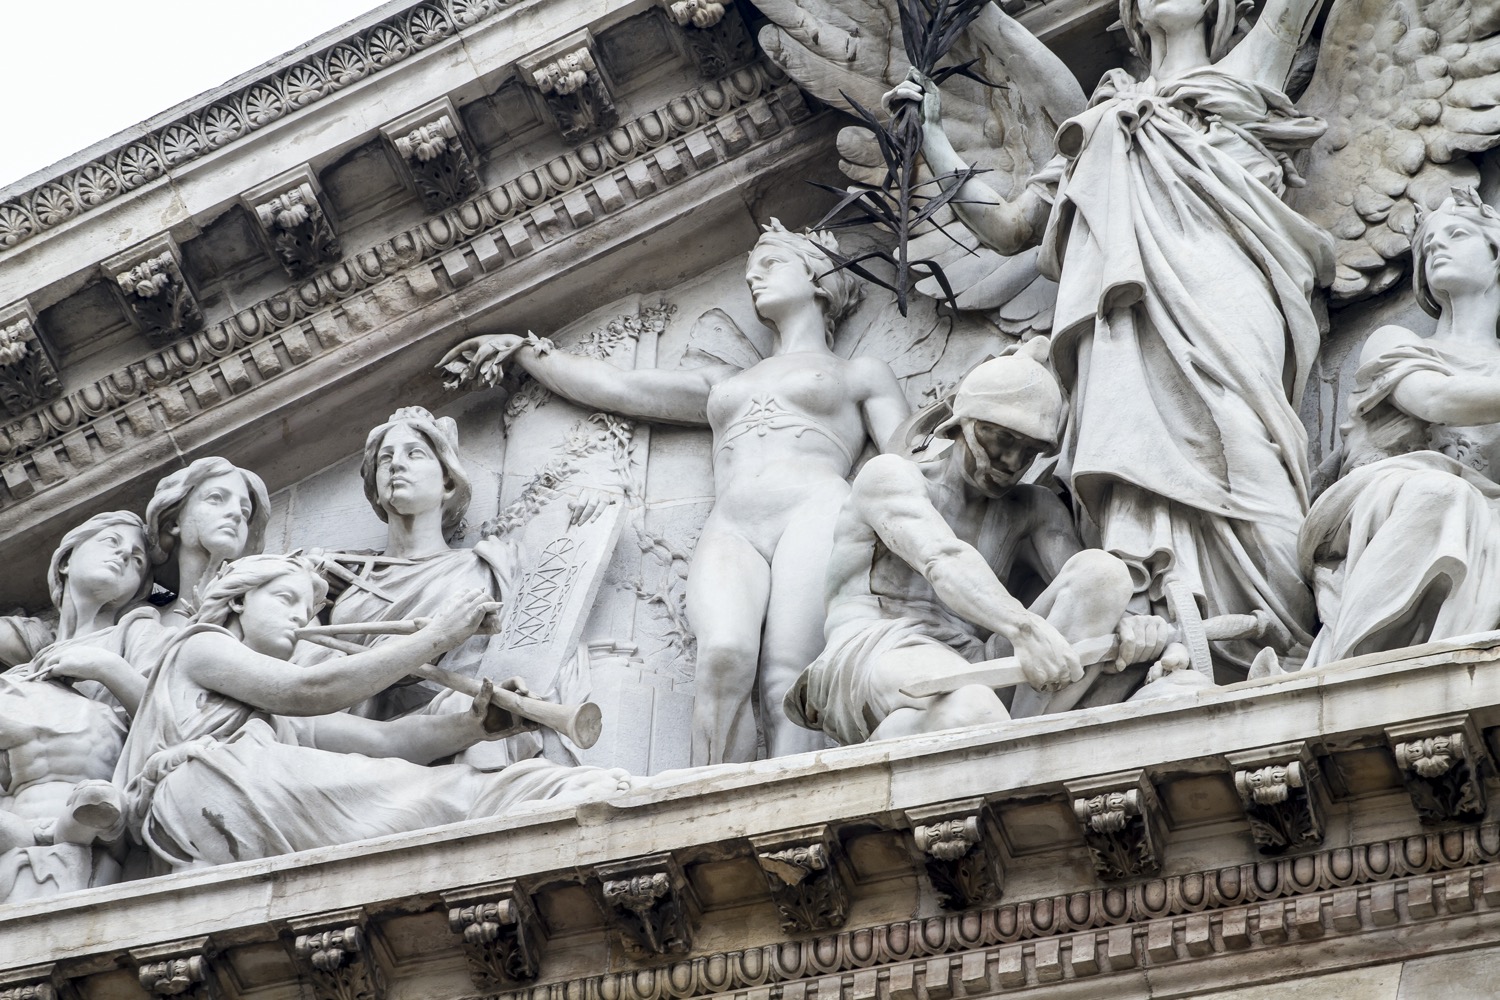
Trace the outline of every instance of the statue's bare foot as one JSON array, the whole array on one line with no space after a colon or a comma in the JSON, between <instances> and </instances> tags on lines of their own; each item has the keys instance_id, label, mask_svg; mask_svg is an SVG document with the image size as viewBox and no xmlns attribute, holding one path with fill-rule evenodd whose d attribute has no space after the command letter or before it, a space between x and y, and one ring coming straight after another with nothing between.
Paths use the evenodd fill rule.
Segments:
<instances>
[{"instance_id":1,"label":"statue's bare foot","mask_svg":"<svg viewBox=\"0 0 1500 1000\"><path fill-rule=\"evenodd\" d=\"M110 841L117 839L123 832L124 797L120 790L109 781L91 780L78 783L70 796L64 813L58 820L53 833L54 841L59 843L92 844L95 840Z\"/></svg>"}]
</instances>

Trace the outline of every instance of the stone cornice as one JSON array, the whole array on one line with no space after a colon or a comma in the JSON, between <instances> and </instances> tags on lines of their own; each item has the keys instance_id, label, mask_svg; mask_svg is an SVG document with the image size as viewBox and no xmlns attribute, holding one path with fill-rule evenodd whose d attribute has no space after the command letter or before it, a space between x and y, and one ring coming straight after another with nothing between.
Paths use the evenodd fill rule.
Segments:
<instances>
[{"instance_id":1,"label":"stone cornice","mask_svg":"<svg viewBox=\"0 0 1500 1000\"><path fill-rule=\"evenodd\" d=\"M11 192L0 203L0 255L32 238L147 185L181 165L215 152L285 117L348 88L521 3L504 0L423 0L354 34L159 125L78 166L26 190Z\"/></svg>"},{"instance_id":2,"label":"stone cornice","mask_svg":"<svg viewBox=\"0 0 1500 1000\"><path fill-rule=\"evenodd\" d=\"M509 261L534 253L565 232L579 230L631 203L660 194L690 175L734 159L808 116L798 90L765 64L752 64L697 89L434 217L423 224L359 252L284 291L239 311L235 316L167 346L25 416L0 425L0 511L56 486L162 427L172 427L299 366L321 351L355 338L372 325L349 302L383 283L403 277L419 300L441 295L440 274L455 288ZM330 313L340 305L349 306L338 321Z\"/></svg>"}]
</instances>

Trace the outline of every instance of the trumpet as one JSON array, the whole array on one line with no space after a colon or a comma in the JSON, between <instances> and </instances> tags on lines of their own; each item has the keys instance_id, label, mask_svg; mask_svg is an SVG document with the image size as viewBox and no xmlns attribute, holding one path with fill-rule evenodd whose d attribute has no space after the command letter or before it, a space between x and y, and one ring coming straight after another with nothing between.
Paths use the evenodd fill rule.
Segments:
<instances>
[{"instance_id":1,"label":"trumpet","mask_svg":"<svg viewBox=\"0 0 1500 1000\"><path fill-rule=\"evenodd\" d=\"M555 730L584 750L596 745L602 731L602 715L598 705L592 702L570 705L548 702L499 687L493 687L489 694L490 705L517 718ZM409 635L426 626L429 620L423 617L385 622L365 622L307 626L296 631L297 637L349 654L367 653L370 647L338 638L337 635ZM482 681L430 664L421 664L411 671L414 675L478 699L483 689Z\"/></svg>"}]
</instances>

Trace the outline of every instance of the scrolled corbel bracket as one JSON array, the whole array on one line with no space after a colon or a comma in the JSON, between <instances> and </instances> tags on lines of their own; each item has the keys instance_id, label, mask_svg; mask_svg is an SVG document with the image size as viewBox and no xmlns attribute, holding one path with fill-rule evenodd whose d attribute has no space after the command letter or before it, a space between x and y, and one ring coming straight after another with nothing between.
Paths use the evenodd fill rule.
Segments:
<instances>
[{"instance_id":1,"label":"scrolled corbel bracket","mask_svg":"<svg viewBox=\"0 0 1500 1000\"><path fill-rule=\"evenodd\" d=\"M680 36L701 76L706 79L720 79L731 70L753 58L755 54L754 43L735 4L730 0L657 0L668 19L680 29Z\"/></svg>"},{"instance_id":2,"label":"scrolled corbel bracket","mask_svg":"<svg viewBox=\"0 0 1500 1000\"><path fill-rule=\"evenodd\" d=\"M1487 809L1486 778L1494 769L1478 725L1470 714L1457 714L1385 729L1386 737L1412 802L1422 822L1429 825L1453 821L1470 823L1482 821Z\"/></svg>"},{"instance_id":3,"label":"scrolled corbel bracket","mask_svg":"<svg viewBox=\"0 0 1500 1000\"><path fill-rule=\"evenodd\" d=\"M1230 754L1226 758L1233 770L1233 780L1255 842L1263 854L1274 855L1318 845L1323 841L1328 797L1325 778L1310 747L1304 741Z\"/></svg>"},{"instance_id":4,"label":"scrolled corbel bracket","mask_svg":"<svg viewBox=\"0 0 1500 1000\"><path fill-rule=\"evenodd\" d=\"M394 154L399 170L407 184L422 200L426 211L437 212L456 204L478 193L480 184L476 168L477 159L463 130L462 120L452 102L446 96L382 126L381 131Z\"/></svg>"},{"instance_id":5,"label":"scrolled corbel bracket","mask_svg":"<svg viewBox=\"0 0 1500 1000\"><path fill-rule=\"evenodd\" d=\"M596 868L597 897L607 920L613 925L627 953L639 960L688 953L701 915L701 908L695 892L675 858L668 854L657 854Z\"/></svg>"},{"instance_id":6,"label":"scrolled corbel bracket","mask_svg":"<svg viewBox=\"0 0 1500 1000\"><path fill-rule=\"evenodd\" d=\"M27 300L22 300L0 310L0 407L13 416L19 416L63 394L55 362L41 334L37 316Z\"/></svg>"},{"instance_id":7,"label":"scrolled corbel bracket","mask_svg":"<svg viewBox=\"0 0 1500 1000\"><path fill-rule=\"evenodd\" d=\"M293 935L292 952L316 1000L384 1000L387 992L389 957L374 938L363 909L354 908L301 918L288 923L288 928Z\"/></svg>"},{"instance_id":8,"label":"scrolled corbel bracket","mask_svg":"<svg viewBox=\"0 0 1500 1000\"><path fill-rule=\"evenodd\" d=\"M996 902L1003 892L1004 868L998 839L985 799L975 798L908 810L904 813L911 830L914 845L924 864L931 884L942 908L960 910Z\"/></svg>"},{"instance_id":9,"label":"scrolled corbel bracket","mask_svg":"<svg viewBox=\"0 0 1500 1000\"><path fill-rule=\"evenodd\" d=\"M566 141L576 143L604 133L615 127L619 118L609 83L597 58L592 34L586 29L581 29L518 60L517 71L523 81L538 91Z\"/></svg>"},{"instance_id":10,"label":"scrolled corbel bracket","mask_svg":"<svg viewBox=\"0 0 1500 1000\"><path fill-rule=\"evenodd\" d=\"M544 929L529 895L515 881L504 881L443 894L450 927L460 938L475 986L484 991L505 991L536 980L545 943Z\"/></svg>"},{"instance_id":11,"label":"scrolled corbel bracket","mask_svg":"<svg viewBox=\"0 0 1500 1000\"><path fill-rule=\"evenodd\" d=\"M115 289L131 321L155 345L161 346L202 329L204 317L194 293L183 274L181 252L171 235L164 233L104 261L100 266L106 282Z\"/></svg>"},{"instance_id":12,"label":"scrolled corbel bracket","mask_svg":"<svg viewBox=\"0 0 1500 1000\"><path fill-rule=\"evenodd\" d=\"M848 917L850 898L849 880L840 843L830 827L821 824L751 838L752 849L782 919L782 930L787 933L803 933L827 931L843 926Z\"/></svg>"},{"instance_id":13,"label":"scrolled corbel bracket","mask_svg":"<svg viewBox=\"0 0 1500 1000\"><path fill-rule=\"evenodd\" d=\"M59 977L54 964L48 964L11 969L0 973L0 1000L58 1000L73 993L65 981Z\"/></svg>"},{"instance_id":14,"label":"scrolled corbel bracket","mask_svg":"<svg viewBox=\"0 0 1500 1000\"><path fill-rule=\"evenodd\" d=\"M1161 869L1165 831L1163 810L1153 785L1144 771L1134 770L1066 783L1075 815L1098 874L1103 880L1114 881L1155 875Z\"/></svg>"},{"instance_id":15,"label":"scrolled corbel bracket","mask_svg":"<svg viewBox=\"0 0 1500 1000\"><path fill-rule=\"evenodd\" d=\"M222 991L212 963L208 937L200 936L132 950L129 954L136 967L138 979L143 989L152 997L179 998L186 1000L218 1000Z\"/></svg>"},{"instance_id":16,"label":"scrolled corbel bracket","mask_svg":"<svg viewBox=\"0 0 1500 1000\"><path fill-rule=\"evenodd\" d=\"M255 221L263 243L291 277L302 278L341 258L342 252L316 173L305 164L240 194L241 203Z\"/></svg>"}]
</instances>

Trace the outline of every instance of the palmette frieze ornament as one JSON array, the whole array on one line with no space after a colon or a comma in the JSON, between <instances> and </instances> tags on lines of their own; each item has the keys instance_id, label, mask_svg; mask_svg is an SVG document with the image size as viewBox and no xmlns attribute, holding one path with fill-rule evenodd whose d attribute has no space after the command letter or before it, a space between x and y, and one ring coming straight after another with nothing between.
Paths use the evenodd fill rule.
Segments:
<instances>
[{"instance_id":1,"label":"palmette frieze ornament","mask_svg":"<svg viewBox=\"0 0 1500 1000\"><path fill-rule=\"evenodd\" d=\"M462 131L458 112L446 97L406 115L382 128L396 154L406 181L422 200L426 211L435 212L452 206L476 194L481 188L473 157Z\"/></svg>"},{"instance_id":2,"label":"palmette frieze ornament","mask_svg":"<svg viewBox=\"0 0 1500 1000\"><path fill-rule=\"evenodd\" d=\"M320 197L318 180L312 170L304 166L280 176L245 193L241 199L257 222L264 242L290 276L297 278L304 277L324 265L333 263L340 259L342 248Z\"/></svg>"},{"instance_id":3,"label":"palmette frieze ornament","mask_svg":"<svg viewBox=\"0 0 1500 1000\"><path fill-rule=\"evenodd\" d=\"M612 93L596 59L592 34L584 30L572 34L518 61L517 66L523 78L538 90L565 140L576 143L613 129L619 119Z\"/></svg>"},{"instance_id":4,"label":"palmette frieze ornament","mask_svg":"<svg viewBox=\"0 0 1500 1000\"><path fill-rule=\"evenodd\" d=\"M131 321L153 344L162 345L203 329L204 317L194 294L181 271L181 254L174 240L166 233L105 261L100 267L106 278L116 289Z\"/></svg>"},{"instance_id":5,"label":"palmette frieze ornament","mask_svg":"<svg viewBox=\"0 0 1500 1000\"><path fill-rule=\"evenodd\" d=\"M1263 854L1273 855L1317 845L1322 842L1325 829L1326 790L1320 767L1305 744L1295 748L1280 747L1227 756L1234 769L1234 782L1255 842Z\"/></svg>"},{"instance_id":6,"label":"palmette frieze ornament","mask_svg":"<svg viewBox=\"0 0 1500 1000\"><path fill-rule=\"evenodd\" d=\"M838 860L840 850L832 833L826 826L813 829L780 833L752 839L755 855L782 918L782 930L788 934L831 930L843 925L847 921L850 899L848 883Z\"/></svg>"},{"instance_id":7,"label":"palmette frieze ornament","mask_svg":"<svg viewBox=\"0 0 1500 1000\"><path fill-rule=\"evenodd\" d=\"M611 920L626 951L637 959L656 958L690 951L701 910L696 894L677 861L669 855L654 855L634 860L597 868L600 896L606 916Z\"/></svg>"},{"instance_id":8,"label":"palmette frieze ornament","mask_svg":"<svg viewBox=\"0 0 1500 1000\"><path fill-rule=\"evenodd\" d=\"M0 311L0 407L13 416L19 416L62 394L62 388L55 365L38 331L38 318L25 300Z\"/></svg>"},{"instance_id":9,"label":"palmette frieze ornament","mask_svg":"<svg viewBox=\"0 0 1500 1000\"><path fill-rule=\"evenodd\" d=\"M1473 823L1483 819L1487 808L1485 781L1493 768L1481 734L1470 716L1455 716L1426 723L1387 729L1387 738L1413 805L1424 824L1432 825L1452 821Z\"/></svg>"},{"instance_id":10,"label":"palmette frieze ornament","mask_svg":"<svg viewBox=\"0 0 1500 1000\"><path fill-rule=\"evenodd\" d=\"M960 910L996 901L1003 892L1003 869L998 846L990 828L984 801L976 799L932 808L906 811L915 847L920 853L931 884L943 909Z\"/></svg>"},{"instance_id":11,"label":"palmette frieze ornament","mask_svg":"<svg viewBox=\"0 0 1500 1000\"><path fill-rule=\"evenodd\" d=\"M296 935L293 951L311 983L316 1000L382 1000L386 996L387 984L385 972L361 924L348 925Z\"/></svg>"},{"instance_id":12,"label":"palmette frieze ornament","mask_svg":"<svg viewBox=\"0 0 1500 1000\"><path fill-rule=\"evenodd\" d=\"M1073 810L1099 876L1109 882L1155 874L1161 870L1164 818L1154 788L1143 771L1134 771L1068 784L1068 791L1073 796Z\"/></svg>"},{"instance_id":13,"label":"palmette frieze ornament","mask_svg":"<svg viewBox=\"0 0 1500 1000\"><path fill-rule=\"evenodd\" d=\"M461 937L471 975L477 988L490 991L512 988L535 979L539 970L544 938L541 922L527 894L513 881L447 895L449 927Z\"/></svg>"}]
</instances>

